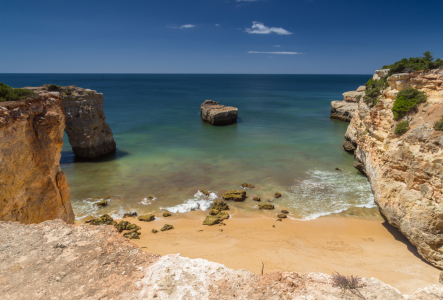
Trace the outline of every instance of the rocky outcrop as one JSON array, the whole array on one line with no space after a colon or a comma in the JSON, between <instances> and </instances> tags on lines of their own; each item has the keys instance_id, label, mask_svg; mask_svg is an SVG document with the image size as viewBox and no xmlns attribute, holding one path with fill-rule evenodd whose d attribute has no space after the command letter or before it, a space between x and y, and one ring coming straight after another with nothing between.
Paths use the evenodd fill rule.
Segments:
<instances>
[{"instance_id":1,"label":"rocky outcrop","mask_svg":"<svg viewBox=\"0 0 443 300\"><path fill-rule=\"evenodd\" d=\"M443 268L443 132L434 130L432 124L443 116L443 91L442 87L443 71L437 70L433 71L395 74L388 78L389 87L383 91L384 95L374 107L370 107L361 100L358 104L358 108L353 117L345 135L345 139L357 147L355 151L356 165L360 171L365 172L370 182L376 203L389 223L399 228L402 233L416 246L420 255L436 267ZM409 121L410 130L400 136L394 134L394 129L399 120L394 120L392 110L394 103L392 96L405 87L416 87L427 93L428 99L427 103L420 104L417 112L404 117Z\"/></svg>"},{"instance_id":2,"label":"rocky outcrop","mask_svg":"<svg viewBox=\"0 0 443 300\"><path fill-rule=\"evenodd\" d=\"M59 95L63 102L63 106L66 116L66 126L65 130L68 136L73 152L77 157L89 160L95 160L113 153L116 151L116 144L114 140L112 131L107 123L103 109L104 98L103 94L89 89L85 89L74 86L68 86L64 87L55 87L53 93ZM38 93L47 92L48 85L35 88L26 87Z\"/></svg>"},{"instance_id":3,"label":"rocky outcrop","mask_svg":"<svg viewBox=\"0 0 443 300\"><path fill-rule=\"evenodd\" d=\"M237 122L238 112L238 108L227 106L221 105L217 102L210 100L206 100L201 106L201 114L203 121L210 123L210 124L220 126L233 124Z\"/></svg>"},{"instance_id":4,"label":"rocky outcrop","mask_svg":"<svg viewBox=\"0 0 443 300\"><path fill-rule=\"evenodd\" d=\"M15 300L30 299L73 299L109 299L124 300L161 299L215 299L219 300L232 299L297 299L322 299L329 300L358 299L423 300L440 299L443 295L443 288L436 286L429 286L409 296L403 295L396 289L374 278L361 278L362 287L357 290L360 296L350 291L344 291L332 285L332 276L320 273L277 272L259 275L243 270L233 270L221 264L202 259L193 259L182 257L178 254L162 256L146 253L123 237L118 232L113 226L68 225L59 220L54 220L35 225L25 225L14 222L0 222L0 294L3 299Z\"/></svg>"},{"instance_id":5,"label":"rocky outcrop","mask_svg":"<svg viewBox=\"0 0 443 300\"><path fill-rule=\"evenodd\" d=\"M63 142L63 132L65 125L65 116L60 98L56 95L45 93L33 100L14 102L0 102L0 220L7 221L17 221L28 224L41 222L46 220L61 219L68 223L73 223L74 215L70 201L70 192L65 173L61 171L59 164Z\"/></svg>"},{"instance_id":6,"label":"rocky outcrop","mask_svg":"<svg viewBox=\"0 0 443 300\"><path fill-rule=\"evenodd\" d=\"M357 103L360 99L360 98L364 96L365 92L364 91L360 92L356 91L351 91L343 93L344 100L342 100L346 102Z\"/></svg>"},{"instance_id":7,"label":"rocky outcrop","mask_svg":"<svg viewBox=\"0 0 443 300\"><path fill-rule=\"evenodd\" d=\"M347 122L350 122L354 113L354 112L357 107L357 103L348 102L342 101L332 101L331 104L331 113L330 117L331 119L335 119Z\"/></svg>"}]
</instances>

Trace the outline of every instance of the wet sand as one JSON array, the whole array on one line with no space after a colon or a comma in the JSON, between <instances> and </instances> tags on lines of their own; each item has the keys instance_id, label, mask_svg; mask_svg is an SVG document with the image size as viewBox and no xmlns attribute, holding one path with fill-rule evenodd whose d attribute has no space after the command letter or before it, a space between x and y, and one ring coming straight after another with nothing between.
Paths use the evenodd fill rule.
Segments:
<instances>
[{"instance_id":1,"label":"wet sand","mask_svg":"<svg viewBox=\"0 0 443 300\"><path fill-rule=\"evenodd\" d=\"M407 294L411 293L430 284L438 284L439 270L426 262L419 256L415 247L396 229L380 218L365 219L339 216L325 217L309 221L301 221L286 219L280 222L270 218L244 218L234 217L225 221L225 225L203 226L202 221L207 214L203 212L193 212L183 215L157 219L152 222L140 222L134 218L125 219L141 226L141 240L131 240L141 247L143 251L164 255L179 252L183 257L201 258L220 263L234 269L245 269L257 274L261 273L263 261L265 273L280 271L311 272L320 272L328 274L335 272L346 275L357 275L361 277L375 277ZM165 224L173 224L174 230L152 234L151 229L159 229Z\"/></svg>"}]
</instances>

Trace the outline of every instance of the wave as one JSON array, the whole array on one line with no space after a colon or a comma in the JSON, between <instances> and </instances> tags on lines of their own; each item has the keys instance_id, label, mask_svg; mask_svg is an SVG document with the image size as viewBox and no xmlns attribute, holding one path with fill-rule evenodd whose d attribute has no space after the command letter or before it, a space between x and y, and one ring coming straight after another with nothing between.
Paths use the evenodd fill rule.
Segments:
<instances>
[{"instance_id":1,"label":"wave","mask_svg":"<svg viewBox=\"0 0 443 300\"><path fill-rule=\"evenodd\" d=\"M185 203L177 205L171 207L161 208L173 213L184 213L196 210L200 210L204 211L210 208L212 204L213 201L218 198L217 193L215 192L210 192L209 196L204 195L202 192L198 191L194 196L194 198L190 199L188 199Z\"/></svg>"}]
</instances>

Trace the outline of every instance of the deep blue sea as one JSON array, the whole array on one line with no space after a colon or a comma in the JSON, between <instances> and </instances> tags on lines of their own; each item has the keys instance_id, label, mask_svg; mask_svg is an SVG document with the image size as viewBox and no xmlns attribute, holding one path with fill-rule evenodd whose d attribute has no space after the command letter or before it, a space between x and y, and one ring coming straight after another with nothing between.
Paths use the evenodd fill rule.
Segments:
<instances>
[{"instance_id":1,"label":"deep blue sea","mask_svg":"<svg viewBox=\"0 0 443 300\"><path fill-rule=\"evenodd\" d=\"M116 156L97 162L81 162L75 160L66 136L60 167L66 172L71 189L71 200L78 219L107 212L116 215L132 210L142 213L167 209L175 213L182 213L194 209L207 209L212 199L231 189L239 189L243 181L256 186L247 192L251 196L246 202L229 204L244 215L257 213L257 203L251 200L252 196L260 196L264 202L276 192L281 192L283 197L274 201L278 208L289 209L293 218L307 220L354 207L374 207L373 197L367 180L353 168L353 157L342 149L343 138L348 123L330 119L330 101L343 99L342 93L355 89L369 79L372 75L205 75L153 74L0 74L0 81L13 87L38 86L45 84L72 85L92 89L104 94L105 100L104 108L107 120L114 134L118 150ZM222 104L239 107L239 122L235 125L217 127L201 122L199 105L207 99L218 101ZM110 199L108 207L98 211L94 203L106 197ZM202 188L212 191L211 197L206 197L197 191Z\"/></svg>"}]
</instances>

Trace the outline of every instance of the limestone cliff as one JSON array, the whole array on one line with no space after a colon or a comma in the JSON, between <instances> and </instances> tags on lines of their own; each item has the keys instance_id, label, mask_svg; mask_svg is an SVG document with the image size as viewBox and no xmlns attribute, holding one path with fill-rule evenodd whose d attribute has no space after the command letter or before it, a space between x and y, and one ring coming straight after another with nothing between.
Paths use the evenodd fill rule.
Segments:
<instances>
[{"instance_id":1,"label":"limestone cliff","mask_svg":"<svg viewBox=\"0 0 443 300\"><path fill-rule=\"evenodd\" d=\"M17 221L28 224L41 222L46 220L61 219L69 224L74 222L74 214L71 206L69 188L65 174L61 170L59 164L63 142L63 132L65 125L65 118L60 97L46 93L35 99L27 101L9 102L0 102L0 220L9 221Z\"/></svg>"},{"instance_id":2,"label":"limestone cliff","mask_svg":"<svg viewBox=\"0 0 443 300\"><path fill-rule=\"evenodd\" d=\"M107 123L103 109L104 99L103 94L89 89L85 89L74 86L69 86L63 87L57 86L53 86L54 93L61 97L66 117L66 131L73 151L76 156L85 159L94 160L116 152L116 146L110 126ZM48 85L34 88L26 87L38 93L44 93L52 89Z\"/></svg>"},{"instance_id":3,"label":"limestone cliff","mask_svg":"<svg viewBox=\"0 0 443 300\"><path fill-rule=\"evenodd\" d=\"M432 70L409 73L395 74L387 79L389 87L384 90L382 96L374 107L370 107L362 101L358 101L358 107L347 130L345 137L347 143L355 146L356 167L360 168L368 177L375 197L375 201L382 213L392 225L396 226L417 248L420 254L428 261L437 267L443 268L443 132L434 130L433 125L443 114L443 70ZM404 135L394 135L394 129L399 120L394 120L392 109L397 93L406 87L413 87L427 93L428 102L418 105L418 112L410 113L404 119L409 120L410 128ZM381 77L386 76L387 72L378 70L375 77Z\"/></svg>"}]
</instances>

